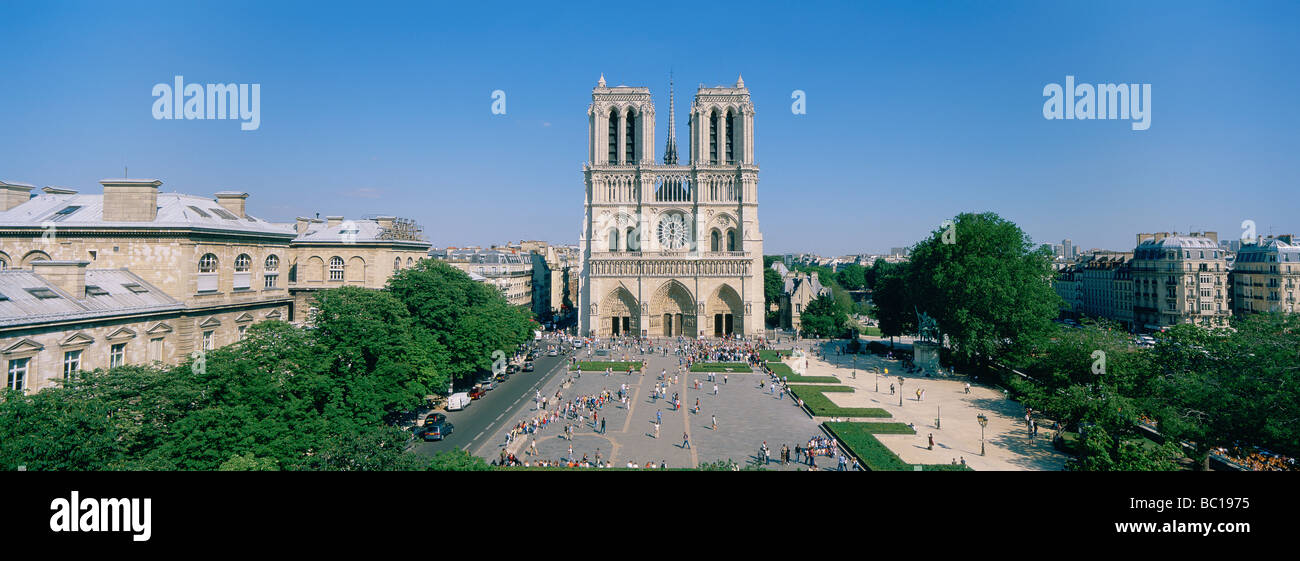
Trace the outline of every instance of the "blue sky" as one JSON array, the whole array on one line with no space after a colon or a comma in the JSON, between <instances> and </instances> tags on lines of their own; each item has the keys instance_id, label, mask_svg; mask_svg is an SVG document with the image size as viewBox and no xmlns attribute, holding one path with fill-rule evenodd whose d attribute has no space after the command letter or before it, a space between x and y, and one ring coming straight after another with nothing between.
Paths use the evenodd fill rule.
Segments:
<instances>
[{"instance_id":1,"label":"blue sky","mask_svg":"<svg viewBox=\"0 0 1300 561\"><path fill-rule=\"evenodd\" d=\"M98 179L122 176L161 178L165 189L202 195L233 188L250 192L249 212L276 221L307 215L396 214L416 219L436 246L482 244L529 238L574 243L580 230L589 92L602 72L610 83L650 87L656 101L660 158L667 128L668 70L677 76L678 103L687 106L697 84L732 84L741 73L754 98L761 223L768 253L803 251L840 254L909 245L960 211L992 211L1016 222L1039 242L1072 238L1081 247L1131 248L1137 231L1212 230L1236 238L1243 220L1255 220L1260 233L1299 233L1300 107L1297 103L1300 6L1294 3L1121 2L649 3L627 11L609 3L227 2L212 3L1 3L6 43L0 55L0 179L99 192ZM154 120L151 89L178 76L189 82L261 83L261 129L242 132L236 121ZM1068 75L1080 82L1150 83L1151 129L1134 132L1126 121L1045 120L1043 87ZM492 90L506 92L507 115L491 114ZM791 91L807 93L807 114L791 114ZM685 142L685 114L679 116L679 141Z\"/></svg>"}]
</instances>

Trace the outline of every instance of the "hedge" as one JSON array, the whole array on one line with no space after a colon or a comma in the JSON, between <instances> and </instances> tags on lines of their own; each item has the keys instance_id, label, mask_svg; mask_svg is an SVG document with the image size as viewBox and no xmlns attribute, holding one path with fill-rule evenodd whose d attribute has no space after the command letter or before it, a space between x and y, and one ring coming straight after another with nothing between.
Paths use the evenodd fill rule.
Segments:
<instances>
[{"instance_id":1,"label":"hedge","mask_svg":"<svg viewBox=\"0 0 1300 561\"><path fill-rule=\"evenodd\" d=\"M745 363L695 363L690 369L691 372L752 372L751 367Z\"/></svg>"},{"instance_id":2,"label":"hedge","mask_svg":"<svg viewBox=\"0 0 1300 561\"><path fill-rule=\"evenodd\" d=\"M805 386L788 386L794 396L802 399L814 416L853 417L884 418L893 417L886 411L879 408L847 408L836 405L825 396L823 392L849 393L854 391L852 387L844 386Z\"/></svg>"},{"instance_id":3,"label":"hedge","mask_svg":"<svg viewBox=\"0 0 1300 561\"><path fill-rule=\"evenodd\" d=\"M598 371L602 372L609 367L615 372L626 372L630 366L635 370L640 370L643 366L643 362L637 361L630 361L626 362L618 361L580 361L575 365L571 365L569 370L594 371Z\"/></svg>"},{"instance_id":4,"label":"hedge","mask_svg":"<svg viewBox=\"0 0 1300 561\"><path fill-rule=\"evenodd\" d=\"M915 434L914 430L906 424L900 423L827 422L823 425L857 456L866 468L872 471L914 471L917 464L907 464L873 435L878 434ZM921 464L922 471L972 471L970 466L946 464Z\"/></svg>"}]
</instances>

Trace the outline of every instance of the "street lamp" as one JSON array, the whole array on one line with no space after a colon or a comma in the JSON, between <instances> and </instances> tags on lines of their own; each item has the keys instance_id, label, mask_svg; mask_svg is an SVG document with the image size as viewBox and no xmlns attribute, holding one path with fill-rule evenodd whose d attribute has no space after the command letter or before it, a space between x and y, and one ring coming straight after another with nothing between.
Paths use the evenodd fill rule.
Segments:
<instances>
[{"instance_id":1,"label":"street lamp","mask_svg":"<svg viewBox=\"0 0 1300 561\"><path fill-rule=\"evenodd\" d=\"M853 359L853 365L852 378L856 380L856 354L852 357Z\"/></svg>"},{"instance_id":2,"label":"street lamp","mask_svg":"<svg viewBox=\"0 0 1300 561\"><path fill-rule=\"evenodd\" d=\"M903 391L904 379L901 375L898 378L899 395L900 401L900 407L903 406Z\"/></svg>"},{"instance_id":3,"label":"street lamp","mask_svg":"<svg viewBox=\"0 0 1300 561\"><path fill-rule=\"evenodd\" d=\"M983 456L985 455L985 443L984 432L988 422L987 416L983 414L978 414L977 419L981 427L981 451L980 455Z\"/></svg>"},{"instance_id":4,"label":"street lamp","mask_svg":"<svg viewBox=\"0 0 1300 561\"><path fill-rule=\"evenodd\" d=\"M875 375L875 391L879 394L879 381L880 373L878 369L874 368L873 367L872 371Z\"/></svg>"}]
</instances>

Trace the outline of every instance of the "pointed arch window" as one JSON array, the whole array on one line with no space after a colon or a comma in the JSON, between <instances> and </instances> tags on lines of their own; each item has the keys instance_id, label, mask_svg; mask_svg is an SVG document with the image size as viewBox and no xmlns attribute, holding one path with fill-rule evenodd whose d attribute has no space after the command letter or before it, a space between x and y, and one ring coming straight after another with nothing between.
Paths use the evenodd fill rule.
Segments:
<instances>
[{"instance_id":1,"label":"pointed arch window","mask_svg":"<svg viewBox=\"0 0 1300 561\"><path fill-rule=\"evenodd\" d=\"M618 164L618 133L619 129L618 124L619 118L617 110L611 110L608 119L608 164L613 165Z\"/></svg>"},{"instance_id":2,"label":"pointed arch window","mask_svg":"<svg viewBox=\"0 0 1300 561\"><path fill-rule=\"evenodd\" d=\"M709 155L710 163L717 164L719 160L718 145L718 133L719 117L716 111L711 111L709 117Z\"/></svg>"},{"instance_id":3,"label":"pointed arch window","mask_svg":"<svg viewBox=\"0 0 1300 561\"><path fill-rule=\"evenodd\" d=\"M720 235L718 229L711 230L710 239L710 251L716 252L720 251Z\"/></svg>"},{"instance_id":4,"label":"pointed arch window","mask_svg":"<svg viewBox=\"0 0 1300 561\"><path fill-rule=\"evenodd\" d=\"M728 229L727 234L727 251L737 251L737 238L735 229Z\"/></svg>"},{"instance_id":5,"label":"pointed arch window","mask_svg":"<svg viewBox=\"0 0 1300 561\"><path fill-rule=\"evenodd\" d=\"M636 148L636 131L637 117L633 111L629 109L627 117L627 123L625 127L625 134L626 138L625 145L625 163L635 165L639 160Z\"/></svg>"},{"instance_id":6,"label":"pointed arch window","mask_svg":"<svg viewBox=\"0 0 1300 561\"><path fill-rule=\"evenodd\" d=\"M620 237L620 233L617 227L609 230L608 239L608 251L613 252L617 252L621 250Z\"/></svg>"},{"instance_id":7,"label":"pointed arch window","mask_svg":"<svg viewBox=\"0 0 1300 561\"><path fill-rule=\"evenodd\" d=\"M735 163L733 144L733 138L735 137L734 112L728 109L726 116L725 139L725 145L726 163L730 165Z\"/></svg>"}]
</instances>

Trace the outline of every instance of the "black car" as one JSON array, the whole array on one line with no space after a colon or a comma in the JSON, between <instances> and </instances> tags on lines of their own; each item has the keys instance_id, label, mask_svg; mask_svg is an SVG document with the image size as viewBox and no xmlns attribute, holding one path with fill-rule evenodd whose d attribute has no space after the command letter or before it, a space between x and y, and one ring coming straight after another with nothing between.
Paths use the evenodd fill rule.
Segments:
<instances>
[{"instance_id":1,"label":"black car","mask_svg":"<svg viewBox=\"0 0 1300 561\"><path fill-rule=\"evenodd\" d=\"M528 361L524 363L523 370L525 372L533 372L534 370L534 364L532 361Z\"/></svg>"},{"instance_id":2,"label":"black car","mask_svg":"<svg viewBox=\"0 0 1300 561\"><path fill-rule=\"evenodd\" d=\"M442 440L452 432L454 425L445 421L445 416L442 420L431 423L426 422L423 428L422 437L425 441Z\"/></svg>"}]
</instances>

